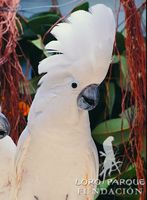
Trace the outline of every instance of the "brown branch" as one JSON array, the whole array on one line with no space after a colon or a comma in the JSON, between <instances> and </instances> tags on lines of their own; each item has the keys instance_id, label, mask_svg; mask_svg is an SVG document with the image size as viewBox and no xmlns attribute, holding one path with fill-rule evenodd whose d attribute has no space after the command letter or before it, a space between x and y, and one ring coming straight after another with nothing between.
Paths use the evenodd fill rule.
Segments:
<instances>
[{"instance_id":1,"label":"brown branch","mask_svg":"<svg viewBox=\"0 0 147 200\"><path fill-rule=\"evenodd\" d=\"M143 12L146 7L146 1L144 2L137 8L136 12L139 12L141 16ZM117 26L120 27L123 23L124 25L125 20L124 20ZM132 13L133 16L135 13ZM130 17L132 17L131 15ZM118 11L118 13L119 13L119 12Z\"/></svg>"},{"instance_id":2,"label":"brown branch","mask_svg":"<svg viewBox=\"0 0 147 200\"><path fill-rule=\"evenodd\" d=\"M54 4L55 6L58 5L58 1L56 0L51 0L53 6Z\"/></svg>"},{"instance_id":3,"label":"brown branch","mask_svg":"<svg viewBox=\"0 0 147 200\"><path fill-rule=\"evenodd\" d=\"M141 29L141 17L140 13L136 7L135 1L133 0L122 0L120 1L124 9L125 15L125 25L126 37L125 41L126 45L126 55L128 67L129 74L130 78L131 94L130 100L135 103L136 109L135 117L134 121L130 125L131 129L130 136L130 142L132 154L131 157L134 161L136 168L136 173L138 180L140 179L144 179L145 183L142 187L139 183L138 188L143 190L143 191L140 196L140 200L145 200L146 198L146 185L144 169L144 162L141 155L143 148L144 133L146 132L146 115L145 111L146 103L145 105L146 99L146 48L144 38ZM144 8L145 4L143 4Z\"/></svg>"},{"instance_id":4,"label":"brown branch","mask_svg":"<svg viewBox=\"0 0 147 200\"><path fill-rule=\"evenodd\" d=\"M56 0L51 0L53 6L55 6L50 10L53 12L55 12L61 16L61 14L60 9L56 6L58 6L58 1Z\"/></svg>"},{"instance_id":5,"label":"brown branch","mask_svg":"<svg viewBox=\"0 0 147 200\"><path fill-rule=\"evenodd\" d=\"M140 12L141 16L146 7L146 0L145 3L144 1L138 9L137 8L138 12Z\"/></svg>"}]
</instances>

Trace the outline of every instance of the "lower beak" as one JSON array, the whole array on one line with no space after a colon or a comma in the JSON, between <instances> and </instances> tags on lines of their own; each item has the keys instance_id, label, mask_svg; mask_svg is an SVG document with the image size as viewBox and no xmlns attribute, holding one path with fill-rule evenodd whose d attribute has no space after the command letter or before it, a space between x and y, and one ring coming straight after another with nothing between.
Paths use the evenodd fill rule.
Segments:
<instances>
[{"instance_id":1,"label":"lower beak","mask_svg":"<svg viewBox=\"0 0 147 200\"><path fill-rule=\"evenodd\" d=\"M6 117L1 113L0 114L0 139L4 138L7 134L8 136L10 132L10 125Z\"/></svg>"},{"instance_id":2,"label":"lower beak","mask_svg":"<svg viewBox=\"0 0 147 200\"><path fill-rule=\"evenodd\" d=\"M99 95L98 85L96 84L92 84L88 86L79 94L77 102L78 106L79 107L84 110L88 110L89 111L93 109L98 105Z\"/></svg>"}]
</instances>

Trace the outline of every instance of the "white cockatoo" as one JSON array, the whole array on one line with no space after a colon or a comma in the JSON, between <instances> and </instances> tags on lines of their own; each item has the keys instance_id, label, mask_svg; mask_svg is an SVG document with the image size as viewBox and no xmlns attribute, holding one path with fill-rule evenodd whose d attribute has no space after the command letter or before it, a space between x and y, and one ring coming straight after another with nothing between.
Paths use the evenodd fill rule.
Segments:
<instances>
[{"instance_id":1,"label":"white cockatoo","mask_svg":"<svg viewBox=\"0 0 147 200\"><path fill-rule=\"evenodd\" d=\"M10 193L12 184L12 180L14 169L14 160L16 151L16 147L14 143L10 137L8 136L10 131L10 126L8 121L6 117L0 112L0 200L9 200L10 198Z\"/></svg>"},{"instance_id":2,"label":"white cockatoo","mask_svg":"<svg viewBox=\"0 0 147 200\"><path fill-rule=\"evenodd\" d=\"M102 82L106 75L111 61L113 46L115 35L115 21L111 9L102 4L98 4L90 8L89 12L80 10L73 13L67 18L65 23L61 23L54 27L51 33L56 37L57 41L53 41L46 45L46 49L57 53L54 55L50 56L42 61L39 66L39 73L46 73L40 81L40 86L33 101L29 114L27 126L19 139L16 160L16 181L14 189L14 198L11 200L93 200L94 196L93 188L96 186L91 184L83 184L83 182L97 179L99 166L98 161L98 156L96 148L91 136L88 111L94 108L98 102L98 85Z\"/></svg>"}]
</instances>

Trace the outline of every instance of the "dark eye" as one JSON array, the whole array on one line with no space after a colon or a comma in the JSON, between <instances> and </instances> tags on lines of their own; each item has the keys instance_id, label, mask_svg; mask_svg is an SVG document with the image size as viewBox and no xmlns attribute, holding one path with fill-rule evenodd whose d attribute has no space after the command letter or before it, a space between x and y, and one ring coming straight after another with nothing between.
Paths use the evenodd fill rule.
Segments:
<instances>
[{"instance_id":1,"label":"dark eye","mask_svg":"<svg viewBox=\"0 0 147 200\"><path fill-rule=\"evenodd\" d=\"M5 131L1 130L0 131L0 139L4 138L7 134L6 133Z\"/></svg>"},{"instance_id":2,"label":"dark eye","mask_svg":"<svg viewBox=\"0 0 147 200\"><path fill-rule=\"evenodd\" d=\"M73 89L74 87L74 89L78 87L78 84L75 82L74 81L71 85Z\"/></svg>"}]
</instances>

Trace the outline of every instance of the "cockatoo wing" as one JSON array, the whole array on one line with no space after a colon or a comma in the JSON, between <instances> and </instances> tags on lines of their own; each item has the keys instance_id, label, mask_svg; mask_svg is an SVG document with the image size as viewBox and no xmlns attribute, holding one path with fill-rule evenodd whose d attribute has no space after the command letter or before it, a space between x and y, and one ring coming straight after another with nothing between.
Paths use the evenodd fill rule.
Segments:
<instances>
[{"instance_id":1,"label":"cockatoo wing","mask_svg":"<svg viewBox=\"0 0 147 200\"><path fill-rule=\"evenodd\" d=\"M17 145L15 157L14 164L14 174L13 185L11 191L12 200L18 200L17 198L17 194L20 189L21 181L24 169L23 166L23 161L25 160L25 156L26 156L29 144L30 139L30 135L27 129L27 126L24 131L22 133Z\"/></svg>"},{"instance_id":2,"label":"cockatoo wing","mask_svg":"<svg viewBox=\"0 0 147 200\"><path fill-rule=\"evenodd\" d=\"M10 132L10 125L6 117L0 112L0 200L11 200L10 196L10 192L12 188L14 173L13 175L14 169L14 161L16 150L16 146L10 137L8 136Z\"/></svg>"},{"instance_id":3,"label":"cockatoo wing","mask_svg":"<svg viewBox=\"0 0 147 200\"><path fill-rule=\"evenodd\" d=\"M10 137L8 136L6 136L6 137L0 140L0 200L11 200L10 195L10 193L12 185L12 181L14 174L14 160L16 151L16 147L14 143Z\"/></svg>"}]
</instances>

